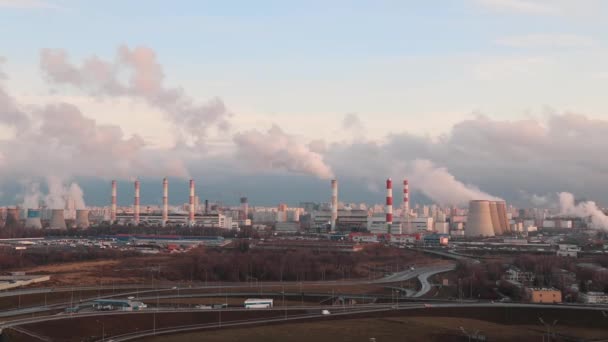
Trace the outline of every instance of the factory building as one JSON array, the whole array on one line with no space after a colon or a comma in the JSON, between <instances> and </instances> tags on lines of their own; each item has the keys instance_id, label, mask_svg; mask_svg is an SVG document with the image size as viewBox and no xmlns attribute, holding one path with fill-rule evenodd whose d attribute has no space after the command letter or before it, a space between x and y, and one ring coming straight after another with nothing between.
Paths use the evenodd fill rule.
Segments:
<instances>
[{"instance_id":1,"label":"factory building","mask_svg":"<svg viewBox=\"0 0 608 342\"><path fill-rule=\"evenodd\" d=\"M434 221L432 217L414 217L406 218L404 222L402 218L398 217L393 220L393 228L392 230L394 234L411 234L424 231L432 231L434 228ZM386 233L386 225L385 216L380 214L376 214L369 217L367 223L367 230L372 233Z\"/></svg>"}]
</instances>

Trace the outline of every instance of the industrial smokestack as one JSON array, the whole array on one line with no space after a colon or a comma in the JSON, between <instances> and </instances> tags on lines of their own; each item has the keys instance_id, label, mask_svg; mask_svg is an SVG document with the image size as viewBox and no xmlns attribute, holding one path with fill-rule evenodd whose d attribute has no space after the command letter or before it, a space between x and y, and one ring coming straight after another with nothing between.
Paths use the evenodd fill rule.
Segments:
<instances>
[{"instance_id":1,"label":"industrial smokestack","mask_svg":"<svg viewBox=\"0 0 608 342\"><path fill-rule=\"evenodd\" d=\"M393 212L392 185L392 181L389 177L386 181L386 214L387 234L391 234L392 225L393 219Z\"/></svg>"},{"instance_id":2,"label":"industrial smokestack","mask_svg":"<svg viewBox=\"0 0 608 342\"><path fill-rule=\"evenodd\" d=\"M331 231L334 232L336 231L336 223L338 215L338 181L334 179L331 182L332 195L331 200Z\"/></svg>"},{"instance_id":3,"label":"industrial smokestack","mask_svg":"<svg viewBox=\"0 0 608 342\"><path fill-rule=\"evenodd\" d=\"M247 220L248 216L248 198L246 197L242 197L240 198L241 208L241 220Z\"/></svg>"},{"instance_id":4,"label":"industrial smokestack","mask_svg":"<svg viewBox=\"0 0 608 342\"><path fill-rule=\"evenodd\" d=\"M137 179L134 184L135 188L134 209L134 223L139 226L140 218L140 183Z\"/></svg>"},{"instance_id":5,"label":"industrial smokestack","mask_svg":"<svg viewBox=\"0 0 608 342\"><path fill-rule=\"evenodd\" d=\"M19 223L20 219L20 214L19 209L20 208L17 207L13 208L8 208L7 210L7 214L5 222L5 226L17 225Z\"/></svg>"},{"instance_id":6,"label":"industrial smokestack","mask_svg":"<svg viewBox=\"0 0 608 342\"><path fill-rule=\"evenodd\" d=\"M90 227L89 218L89 210L87 209L79 209L77 210L76 211L76 227L81 229L85 229Z\"/></svg>"},{"instance_id":7,"label":"industrial smokestack","mask_svg":"<svg viewBox=\"0 0 608 342\"><path fill-rule=\"evenodd\" d=\"M195 209L194 205L195 189L195 185L194 180L191 179L189 185L190 194L189 197L189 223L192 227L193 226L195 222Z\"/></svg>"},{"instance_id":8,"label":"industrial smokestack","mask_svg":"<svg viewBox=\"0 0 608 342\"><path fill-rule=\"evenodd\" d=\"M27 216L25 223L25 228L40 229L42 228L41 220L40 215L40 210L32 209L28 209Z\"/></svg>"},{"instance_id":9,"label":"industrial smokestack","mask_svg":"<svg viewBox=\"0 0 608 342\"><path fill-rule=\"evenodd\" d=\"M409 216L409 183L407 179L404 179L403 184L403 211L402 216L405 218Z\"/></svg>"},{"instance_id":10,"label":"industrial smokestack","mask_svg":"<svg viewBox=\"0 0 608 342\"><path fill-rule=\"evenodd\" d=\"M113 224L116 220L116 213L117 207L116 209L117 191L117 187L116 180L112 180L111 185L111 203L110 220Z\"/></svg>"},{"instance_id":11,"label":"industrial smokestack","mask_svg":"<svg viewBox=\"0 0 608 342\"><path fill-rule=\"evenodd\" d=\"M204 205L204 213L207 214L209 213L209 201L207 200L205 200Z\"/></svg>"},{"instance_id":12,"label":"industrial smokestack","mask_svg":"<svg viewBox=\"0 0 608 342\"><path fill-rule=\"evenodd\" d=\"M53 209L51 213L51 218L49 226L50 229L60 229L64 230L67 229L65 221L64 213L64 209Z\"/></svg>"},{"instance_id":13,"label":"industrial smokestack","mask_svg":"<svg viewBox=\"0 0 608 342\"><path fill-rule=\"evenodd\" d=\"M168 181L166 177L163 180L163 199L162 220L162 226L165 227L167 223L168 219Z\"/></svg>"}]
</instances>

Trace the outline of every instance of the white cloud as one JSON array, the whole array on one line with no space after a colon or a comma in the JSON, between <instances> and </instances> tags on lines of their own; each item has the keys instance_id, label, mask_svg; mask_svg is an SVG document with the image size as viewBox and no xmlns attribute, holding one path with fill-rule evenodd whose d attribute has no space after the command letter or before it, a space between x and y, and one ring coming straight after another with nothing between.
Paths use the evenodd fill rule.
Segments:
<instances>
[{"instance_id":1,"label":"white cloud","mask_svg":"<svg viewBox=\"0 0 608 342\"><path fill-rule=\"evenodd\" d=\"M553 15L558 14L561 12L559 8L553 5L552 2L546 1L522 0L476 0L477 3L492 10L499 11L504 11L538 15Z\"/></svg>"},{"instance_id":2,"label":"white cloud","mask_svg":"<svg viewBox=\"0 0 608 342\"><path fill-rule=\"evenodd\" d=\"M495 41L498 45L521 48L538 48L542 47L559 48L586 47L596 46L597 42L593 38L572 34L528 34L530 35L513 36L500 38Z\"/></svg>"},{"instance_id":3,"label":"white cloud","mask_svg":"<svg viewBox=\"0 0 608 342\"><path fill-rule=\"evenodd\" d=\"M493 81L502 80L518 76L531 74L549 65L551 60L543 57L507 57L505 58L493 58L479 63L473 67L473 72L476 79L486 81Z\"/></svg>"},{"instance_id":4,"label":"white cloud","mask_svg":"<svg viewBox=\"0 0 608 342\"><path fill-rule=\"evenodd\" d=\"M47 1L35 0L0 0L0 8L26 9L58 9L62 7L51 3Z\"/></svg>"}]
</instances>

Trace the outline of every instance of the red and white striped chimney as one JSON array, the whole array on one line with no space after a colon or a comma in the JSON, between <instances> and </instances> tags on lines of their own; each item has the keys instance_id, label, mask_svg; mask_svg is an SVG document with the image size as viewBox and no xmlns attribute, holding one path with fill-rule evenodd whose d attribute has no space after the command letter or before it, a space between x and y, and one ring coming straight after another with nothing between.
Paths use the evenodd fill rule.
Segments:
<instances>
[{"instance_id":1,"label":"red and white striped chimney","mask_svg":"<svg viewBox=\"0 0 608 342\"><path fill-rule=\"evenodd\" d=\"M113 224L116 220L116 216L117 204L116 205L117 197L117 187L116 180L112 180L111 185L111 203L110 216L110 220Z\"/></svg>"},{"instance_id":2,"label":"red and white striped chimney","mask_svg":"<svg viewBox=\"0 0 608 342\"><path fill-rule=\"evenodd\" d=\"M189 195L189 223L190 225L194 225L195 219L194 196L195 198L195 185L194 180L191 179L189 185L190 194Z\"/></svg>"},{"instance_id":3,"label":"red and white striped chimney","mask_svg":"<svg viewBox=\"0 0 608 342\"><path fill-rule=\"evenodd\" d=\"M409 213L409 183L407 179L404 179L403 184L403 211L402 215L405 219Z\"/></svg>"},{"instance_id":4,"label":"red and white striped chimney","mask_svg":"<svg viewBox=\"0 0 608 342\"><path fill-rule=\"evenodd\" d=\"M332 232L336 230L336 224L338 213L338 181L334 179L331 182L332 195L331 200L331 230Z\"/></svg>"},{"instance_id":5,"label":"red and white striped chimney","mask_svg":"<svg viewBox=\"0 0 608 342\"><path fill-rule=\"evenodd\" d=\"M166 177L163 180L163 199L162 220L162 226L166 226L168 219L168 181Z\"/></svg>"},{"instance_id":6,"label":"red and white striped chimney","mask_svg":"<svg viewBox=\"0 0 608 342\"><path fill-rule=\"evenodd\" d=\"M393 208L392 187L392 181L389 177L386 181L386 215L387 233L391 235L391 231L393 219Z\"/></svg>"},{"instance_id":7,"label":"red and white striped chimney","mask_svg":"<svg viewBox=\"0 0 608 342\"><path fill-rule=\"evenodd\" d=\"M140 183L137 179L134 184L135 188L134 209L134 221L136 225L138 225L140 221Z\"/></svg>"}]
</instances>

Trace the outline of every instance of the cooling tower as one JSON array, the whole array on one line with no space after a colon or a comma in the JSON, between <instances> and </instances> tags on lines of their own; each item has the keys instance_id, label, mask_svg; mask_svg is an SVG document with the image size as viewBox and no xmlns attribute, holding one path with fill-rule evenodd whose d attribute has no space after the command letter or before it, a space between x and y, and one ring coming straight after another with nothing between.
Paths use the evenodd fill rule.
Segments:
<instances>
[{"instance_id":1,"label":"cooling tower","mask_svg":"<svg viewBox=\"0 0 608 342\"><path fill-rule=\"evenodd\" d=\"M492 225L493 231L495 235L501 235L503 234L501 225L500 224L499 220L499 216L496 202L492 201L493 202L489 202L490 208L490 214Z\"/></svg>"},{"instance_id":2,"label":"cooling tower","mask_svg":"<svg viewBox=\"0 0 608 342\"><path fill-rule=\"evenodd\" d=\"M49 226L50 229L67 229L65 220L64 215L64 209L53 209L51 213L51 218Z\"/></svg>"},{"instance_id":3,"label":"cooling tower","mask_svg":"<svg viewBox=\"0 0 608 342\"><path fill-rule=\"evenodd\" d=\"M90 225L89 220L89 210L85 209L80 209L76 210L76 227L79 228L84 229L89 228Z\"/></svg>"},{"instance_id":4,"label":"cooling tower","mask_svg":"<svg viewBox=\"0 0 608 342\"><path fill-rule=\"evenodd\" d=\"M505 233L510 232L510 226L508 221L507 214L506 203L503 201L496 201L497 208L498 214L498 218L501 229L502 232Z\"/></svg>"},{"instance_id":5,"label":"cooling tower","mask_svg":"<svg viewBox=\"0 0 608 342\"><path fill-rule=\"evenodd\" d=\"M25 228L39 229L43 228L42 227L40 215L40 210L30 209L28 209L27 216L25 223Z\"/></svg>"},{"instance_id":6,"label":"cooling tower","mask_svg":"<svg viewBox=\"0 0 608 342\"><path fill-rule=\"evenodd\" d=\"M486 200L474 200L469 202L469 210L465 232L465 236L471 237L486 236L494 236L494 233L491 216L490 202Z\"/></svg>"},{"instance_id":7,"label":"cooling tower","mask_svg":"<svg viewBox=\"0 0 608 342\"><path fill-rule=\"evenodd\" d=\"M15 225L19 223L20 219L20 215L19 208L8 208L7 210L7 214L5 224L5 226Z\"/></svg>"}]
</instances>

